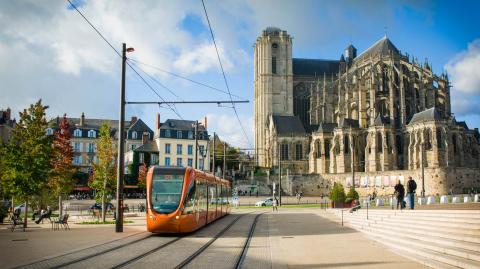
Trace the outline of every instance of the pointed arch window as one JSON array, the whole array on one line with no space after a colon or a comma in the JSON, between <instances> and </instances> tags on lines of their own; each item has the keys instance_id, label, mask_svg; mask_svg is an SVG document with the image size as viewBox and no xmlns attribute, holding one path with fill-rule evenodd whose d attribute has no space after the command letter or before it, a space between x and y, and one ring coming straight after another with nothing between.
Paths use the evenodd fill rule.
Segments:
<instances>
[{"instance_id":1,"label":"pointed arch window","mask_svg":"<svg viewBox=\"0 0 480 269\"><path fill-rule=\"evenodd\" d=\"M48 128L46 131L46 134L49 135L53 135L53 129L52 128Z\"/></svg>"},{"instance_id":2,"label":"pointed arch window","mask_svg":"<svg viewBox=\"0 0 480 269\"><path fill-rule=\"evenodd\" d=\"M272 57L272 72L273 74L277 74L277 66L276 57Z\"/></svg>"},{"instance_id":3,"label":"pointed arch window","mask_svg":"<svg viewBox=\"0 0 480 269\"><path fill-rule=\"evenodd\" d=\"M132 132L131 136L132 134L132 139L137 139L137 135L138 136L136 131L132 131Z\"/></svg>"}]
</instances>

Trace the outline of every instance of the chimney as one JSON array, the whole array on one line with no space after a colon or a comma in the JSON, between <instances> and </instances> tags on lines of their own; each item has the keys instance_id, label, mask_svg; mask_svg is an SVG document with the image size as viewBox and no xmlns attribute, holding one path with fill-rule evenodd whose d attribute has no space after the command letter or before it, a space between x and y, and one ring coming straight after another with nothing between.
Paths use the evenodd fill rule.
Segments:
<instances>
[{"instance_id":1,"label":"chimney","mask_svg":"<svg viewBox=\"0 0 480 269\"><path fill-rule=\"evenodd\" d=\"M207 118L205 115L204 120L204 127L206 131L207 129L207 124L208 126L207 122Z\"/></svg>"},{"instance_id":2,"label":"chimney","mask_svg":"<svg viewBox=\"0 0 480 269\"><path fill-rule=\"evenodd\" d=\"M156 113L156 130L159 130L160 128L160 123L161 125L160 118L160 114L158 113Z\"/></svg>"},{"instance_id":3,"label":"chimney","mask_svg":"<svg viewBox=\"0 0 480 269\"><path fill-rule=\"evenodd\" d=\"M85 117L84 112L82 112L80 120L80 124L78 125L83 126L84 126L85 121Z\"/></svg>"},{"instance_id":4,"label":"chimney","mask_svg":"<svg viewBox=\"0 0 480 269\"><path fill-rule=\"evenodd\" d=\"M142 145L144 145L148 142L150 135L148 132L143 132L142 139Z\"/></svg>"},{"instance_id":5,"label":"chimney","mask_svg":"<svg viewBox=\"0 0 480 269\"><path fill-rule=\"evenodd\" d=\"M11 109L9 108L7 108L6 112L6 116L5 120L10 120L11 118Z\"/></svg>"},{"instance_id":6,"label":"chimney","mask_svg":"<svg viewBox=\"0 0 480 269\"><path fill-rule=\"evenodd\" d=\"M133 124L138 120L136 116L132 116L131 119L130 125L131 124Z\"/></svg>"}]
</instances>

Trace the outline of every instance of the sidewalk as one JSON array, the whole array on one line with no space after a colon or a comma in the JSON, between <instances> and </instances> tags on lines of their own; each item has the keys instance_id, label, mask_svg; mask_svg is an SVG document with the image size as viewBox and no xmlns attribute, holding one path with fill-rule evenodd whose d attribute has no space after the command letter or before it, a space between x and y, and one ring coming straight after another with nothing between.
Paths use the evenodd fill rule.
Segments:
<instances>
[{"instance_id":1,"label":"sidewalk","mask_svg":"<svg viewBox=\"0 0 480 269\"><path fill-rule=\"evenodd\" d=\"M387 268L391 269L418 268L429 268L396 254L386 247L367 238L363 234L329 219L324 211L317 209L279 209L278 213L269 213L264 216L268 218L268 231L271 244L271 258L273 268Z\"/></svg>"},{"instance_id":2,"label":"sidewalk","mask_svg":"<svg viewBox=\"0 0 480 269\"><path fill-rule=\"evenodd\" d=\"M69 223L71 230L52 231L50 221L46 220L43 224L37 224L29 220L26 232L24 232L20 229L10 232L8 223L0 225L0 268L10 268L55 256L122 238L146 231L145 224L145 216L140 217L128 218L128 220L133 220L134 223L124 225L124 233L115 233L115 224L96 225L75 224L73 221Z\"/></svg>"}]
</instances>

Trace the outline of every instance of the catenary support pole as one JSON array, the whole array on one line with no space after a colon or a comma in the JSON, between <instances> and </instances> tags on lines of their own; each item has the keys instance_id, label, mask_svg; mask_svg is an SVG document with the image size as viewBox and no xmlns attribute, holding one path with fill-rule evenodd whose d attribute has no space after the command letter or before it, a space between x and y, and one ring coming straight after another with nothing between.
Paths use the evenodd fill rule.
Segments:
<instances>
[{"instance_id":1,"label":"catenary support pole","mask_svg":"<svg viewBox=\"0 0 480 269\"><path fill-rule=\"evenodd\" d=\"M224 147L223 162L223 167L222 178L225 179L226 161L226 143L224 140Z\"/></svg>"},{"instance_id":2,"label":"catenary support pole","mask_svg":"<svg viewBox=\"0 0 480 269\"><path fill-rule=\"evenodd\" d=\"M195 137L195 150L194 159L195 157L194 164L194 168L197 169L198 169L198 119L195 123L194 135Z\"/></svg>"},{"instance_id":3,"label":"catenary support pole","mask_svg":"<svg viewBox=\"0 0 480 269\"><path fill-rule=\"evenodd\" d=\"M120 105L120 112L118 134L118 141L117 174L117 184L116 201L117 199L116 208L115 232L123 232L123 185L124 163L124 129L125 107L125 75L126 53L126 45L127 44L123 43L122 52L122 73L121 82Z\"/></svg>"},{"instance_id":4,"label":"catenary support pole","mask_svg":"<svg viewBox=\"0 0 480 269\"><path fill-rule=\"evenodd\" d=\"M215 158L216 144L215 142L216 138L216 134L214 131L213 136L213 154L212 158L213 156L212 165L212 172L215 177Z\"/></svg>"},{"instance_id":5,"label":"catenary support pole","mask_svg":"<svg viewBox=\"0 0 480 269\"><path fill-rule=\"evenodd\" d=\"M280 207L282 203L282 178L281 161L281 150L279 146L278 167L279 165L279 203Z\"/></svg>"}]
</instances>

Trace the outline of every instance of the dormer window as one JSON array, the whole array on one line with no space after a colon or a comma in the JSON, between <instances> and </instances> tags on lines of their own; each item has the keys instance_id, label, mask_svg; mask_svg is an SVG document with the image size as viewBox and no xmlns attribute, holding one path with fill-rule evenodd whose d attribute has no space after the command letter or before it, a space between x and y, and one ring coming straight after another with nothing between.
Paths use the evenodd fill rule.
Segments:
<instances>
[{"instance_id":1,"label":"dormer window","mask_svg":"<svg viewBox=\"0 0 480 269\"><path fill-rule=\"evenodd\" d=\"M137 132L135 131L134 130L131 134L132 139L137 139Z\"/></svg>"},{"instance_id":2,"label":"dormer window","mask_svg":"<svg viewBox=\"0 0 480 269\"><path fill-rule=\"evenodd\" d=\"M177 131L177 137L178 139L182 139L182 131L178 130L180 131Z\"/></svg>"},{"instance_id":3,"label":"dormer window","mask_svg":"<svg viewBox=\"0 0 480 269\"><path fill-rule=\"evenodd\" d=\"M46 134L49 135L53 135L53 129L52 128L48 128L46 131Z\"/></svg>"},{"instance_id":4,"label":"dormer window","mask_svg":"<svg viewBox=\"0 0 480 269\"><path fill-rule=\"evenodd\" d=\"M81 137L82 135L82 133L80 129L75 129L74 132L74 137Z\"/></svg>"},{"instance_id":5,"label":"dormer window","mask_svg":"<svg viewBox=\"0 0 480 269\"><path fill-rule=\"evenodd\" d=\"M194 132L190 131L188 133L188 139L193 139L193 133Z\"/></svg>"},{"instance_id":6,"label":"dormer window","mask_svg":"<svg viewBox=\"0 0 480 269\"><path fill-rule=\"evenodd\" d=\"M170 137L171 136L170 131L171 130L165 130L165 137Z\"/></svg>"},{"instance_id":7,"label":"dormer window","mask_svg":"<svg viewBox=\"0 0 480 269\"><path fill-rule=\"evenodd\" d=\"M96 132L93 130L89 130L88 133L88 137L91 138L96 138Z\"/></svg>"}]
</instances>

